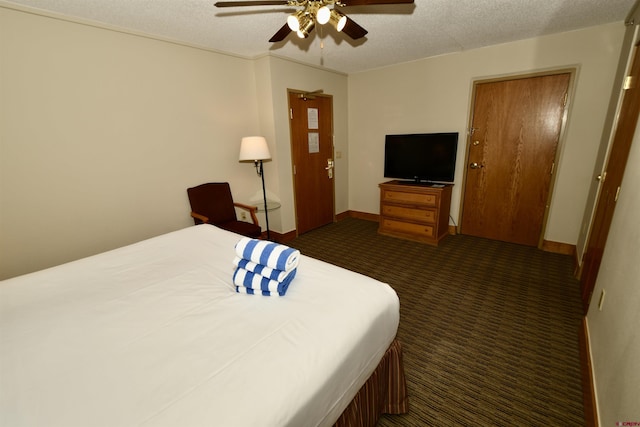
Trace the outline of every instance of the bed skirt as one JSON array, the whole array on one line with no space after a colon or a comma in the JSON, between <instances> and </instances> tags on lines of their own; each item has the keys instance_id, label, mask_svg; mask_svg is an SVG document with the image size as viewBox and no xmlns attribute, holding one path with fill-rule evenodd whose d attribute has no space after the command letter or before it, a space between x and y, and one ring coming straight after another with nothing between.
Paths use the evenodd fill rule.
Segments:
<instances>
[{"instance_id":1,"label":"bed skirt","mask_svg":"<svg viewBox=\"0 0 640 427\"><path fill-rule=\"evenodd\" d=\"M408 412L408 399L402 354L402 348L400 342L396 339L391 344L375 370L353 399L333 427L374 427L381 414L400 414Z\"/></svg>"}]
</instances>

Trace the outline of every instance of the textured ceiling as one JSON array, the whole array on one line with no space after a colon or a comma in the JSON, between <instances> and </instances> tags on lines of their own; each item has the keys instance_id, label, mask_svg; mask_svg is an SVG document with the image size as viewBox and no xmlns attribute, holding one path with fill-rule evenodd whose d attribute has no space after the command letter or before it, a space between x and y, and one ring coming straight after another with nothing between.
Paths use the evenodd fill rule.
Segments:
<instances>
[{"instance_id":1,"label":"textured ceiling","mask_svg":"<svg viewBox=\"0 0 640 427\"><path fill-rule=\"evenodd\" d=\"M296 10L290 7L264 6L260 7L216 8L212 0L0 0L0 6L16 6L22 10L41 10L86 22L95 22L122 29L252 58L268 53L346 73L351 73L448 53L624 20L636 0L415 0L414 4L347 7L340 9L369 32L365 38L355 41L337 32L329 25L317 26L309 38L302 40L291 34L282 42L274 44L267 41L285 22L287 15Z\"/></svg>"}]
</instances>

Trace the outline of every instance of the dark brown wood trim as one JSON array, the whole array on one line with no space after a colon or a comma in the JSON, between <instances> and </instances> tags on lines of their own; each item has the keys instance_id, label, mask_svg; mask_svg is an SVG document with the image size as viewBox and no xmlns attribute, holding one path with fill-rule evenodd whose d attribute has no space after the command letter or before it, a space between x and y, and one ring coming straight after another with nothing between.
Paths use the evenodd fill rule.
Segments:
<instances>
[{"instance_id":1,"label":"dark brown wood trim","mask_svg":"<svg viewBox=\"0 0 640 427\"><path fill-rule=\"evenodd\" d=\"M336 215L336 222L343 220L347 218L351 217L350 211L346 211Z\"/></svg>"},{"instance_id":2,"label":"dark brown wood trim","mask_svg":"<svg viewBox=\"0 0 640 427\"><path fill-rule=\"evenodd\" d=\"M577 250L574 256L574 277L578 280L582 279L581 278L583 264L581 264L578 258Z\"/></svg>"},{"instance_id":3,"label":"dark brown wood trim","mask_svg":"<svg viewBox=\"0 0 640 427\"><path fill-rule=\"evenodd\" d=\"M297 234L296 230L293 230L283 234L281 233L275 232L272 230L270 230L271 238L272 241L282 243L295 239ZM262 238L266 240L266 231L262 233Z\"/></svg>"},{"instance_id":4,"label":"dark brown wood trim","mask_svg":"<svg viewBox=\"0 0 640 427\"><path fill-rule=\"evenodd\" d=\"M583 395L583 399L586 427L599 427L593 374L588 331L587 320L585 316L582 321L579 333L579 346L581 362L581 371Z\"/></svg>"},{"instance_id":5,"label":"dark brown wood trim","mask_svg":"<svg viewBox=\"0 0 640 427\"><path fill-rule=\"evenodd\" d=\"M576 252L576 246L570 244L558 242L543 240L542 250L549 252L575 256Z\"/></svg>"},{"instance_id":6,"label":"dark brown wood trim","mask_svg":"<svg viewBox=\"0 0 640 427\"><path fill-rule=\"evenodd\" d=\"M355 211L350 211L352 210L348 211L348 216L354 218L366 220L375 222L379 222L379 215L370 213Z\"/></svg>"}]
</instances>

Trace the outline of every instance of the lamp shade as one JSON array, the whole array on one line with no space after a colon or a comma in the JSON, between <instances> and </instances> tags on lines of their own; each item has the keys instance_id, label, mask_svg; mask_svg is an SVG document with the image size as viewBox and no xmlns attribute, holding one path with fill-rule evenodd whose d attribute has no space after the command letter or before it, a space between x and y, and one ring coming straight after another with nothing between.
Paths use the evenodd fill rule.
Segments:
<instances>
[{"instance_id":1,"label":"lamp shade","mask_svg":"<svg viewBox=\"0 0 640 427\"><path fill-rule=\"evenodd\" d=\"M315 21L314 20L311 16L307 15L306 15L301 18L300 22L300 26L296 34L297 34L299 38L306 38L310 35L309 34L313 29L315 25Z\"/></svg>"},{"instance_id":2,"label":"lamp shade","mask_svg":"<svg viewBox=\"0 0 640 427\"><path fill-rule=\"evenodd\" d=\"M267 143L265 138L260 136L242 137L239 157L239 161L250 161L271 159L271 157Z\"/></svg>"},{"instance_id":3,"label":"lamp shade","mask_svg":"<svg viewBox=\"0 0 640 427\"><path fill-rule=\"evenodd\" d=\"M341 32L344 28L346 24L347 20L347 17L343 14L335 9L332 9L330 13L330 20L338 32Z\"/></svg>"},{"instance_id":4,"label":"lamp shade","mask_svg":"<svg viewBox=\"0 0 640 427\"><path fill-rule=\"evenodd\" d=\"M299 30L300 26L300 19L304 16L304 12L303 11L299 11L287 17L287 23L292 32L296 32Z\"/></svg>"},{"instance_id":5,"label":"lamp shade","mask_svg":"<svg viewBox=\"0 0 640 427\"><path fill-rule=\"evenodd\" d=\"M330 21L330 9L326 6L322 6L317 10L316 15L316 19L319 24L323 25Z\"/></svg>"}]
</instances>

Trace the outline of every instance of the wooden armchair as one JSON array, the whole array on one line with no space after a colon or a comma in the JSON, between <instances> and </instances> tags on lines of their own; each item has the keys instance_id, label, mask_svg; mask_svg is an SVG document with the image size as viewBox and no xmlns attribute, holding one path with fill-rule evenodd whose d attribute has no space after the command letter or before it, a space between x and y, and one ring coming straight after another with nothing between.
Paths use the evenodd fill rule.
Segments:
<instances>
[{"instance_id":1,"label":"wooden armchair","mask_svg":"<svg viewBox=\"0 0 640 427\"><path fill-rule=\"evenodd\" d=\"M225 182L220 183L208 183L187 189L188 196L192 210L191 215L195 224L209 223L224 229L253 238L259 238L261 235L261 231L256 214L258 207L234 202L232 196L229 184ZM238 220L236 214L236 207L246 210L250 213L252 223Z\"/></svg>"}]
</instances>

